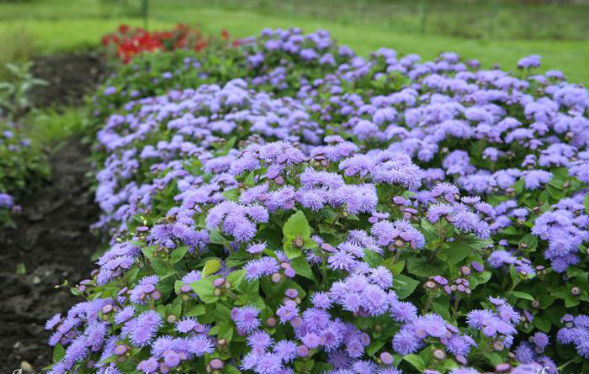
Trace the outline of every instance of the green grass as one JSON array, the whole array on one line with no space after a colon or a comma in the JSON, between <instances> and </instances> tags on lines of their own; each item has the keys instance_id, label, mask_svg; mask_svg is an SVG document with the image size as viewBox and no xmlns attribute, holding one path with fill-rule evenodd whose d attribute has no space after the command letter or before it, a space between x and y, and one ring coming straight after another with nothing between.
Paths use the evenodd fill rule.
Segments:
<instances>
[{"instance_id":1,"label":"green grass","mask_svg":"<svg viewBox=\"0 0 589 374\"><path fill-rule=\"evenodd\" d=\"M80 107L62 107L57 109L53 108L38 110L30 113L23 121L25 124L25 130L27 135L31 140L33 144L41 148L54 147L64 140L75 134L79 134L83 133L87 119L88 112L86 108Z\"/></svg>"},{"instance_id":2,"label":"green grass","mask_svg":"<svg viewBox=\"0 0 589 374\"><path fill-rule=\"evenodd\" d=\"M393 48L402 53L418 53L425 59L431 59L442 51L454 51L466 58L476 58L488 67L496 63L508 70L513 68L520 57L531 54L543 55L543 69L558 69L563 71L570 81L589 85L589 40L538 40L471 38L437 35L405 31L414 29L415 14L395 15L391 19L399 19L400 26L378 21L370 22L368 15L350 20L345 11L333 11L331 16L325 14L326 6L331 4L333 9L333 0L287 0L280 2L261 0L240 3L240 10L234 1L208 1L208 5L200 0L151 0L149 28L159 29L171 26L178 22L200 25L205 32L218 33L225 27L235 36L240 37L256 34L264 27L300 27L308 31L320 28L328 29L339 41L352 47L360 54L365 55L381 47ZM35 39L36 50L42 53L50 53L57 50L69 50L96 46L101 36L123 23L140 26L142 21L138 14L138 1L127 0L125 7L112 1L82 0L75 2L60 0L32 0L32 2L0 4L0 34L16 29L26 29ZM561 22L564 16L570 16L572 11L585 9L578 7L564 7L555 13L554 22ZM457 14L455 8L449 7L444 15L428 13L428 19L444 23L448 15ZM370 9L368 1L341 0L342 9L364 4L360 11ZM502 6L500 11L507 12L511 9L517 15L527 8L510 8ZM383 0L377 0L371 4L382 4ZM283 13L277 14L279 9L287 9Z\"/></svg>"}]
</instances>

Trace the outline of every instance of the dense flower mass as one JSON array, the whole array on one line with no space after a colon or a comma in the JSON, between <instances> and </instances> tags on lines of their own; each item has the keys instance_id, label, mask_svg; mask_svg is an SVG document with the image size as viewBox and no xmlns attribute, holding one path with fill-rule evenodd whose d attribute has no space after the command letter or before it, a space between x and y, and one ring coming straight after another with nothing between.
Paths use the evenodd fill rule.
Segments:
<instances>
[{"instance_id":1,"label":"dense flower mass","mask_svg":"<svg viewBox=\"0 0 589 374\"><path fill-rule=\"evenodd\" d=\"M476 61L464 62L454 53L442 53L435 61L421 62L417 55L398 56L394 50L380 49L367 59L356 56L350 48L337 45L324 30L305 35L299 29L265 30L257 37L240 41L239 55L197 55L176 68L174 82L199 82L190 88L171 84L163 95L151 96L149 87L116 106L127 88L108 86L96 100L97 119L111 114L97 133L96 160L102 167L97 174L96 198L103 213L96 227L111 235L111 248L97 261L98 269L76 290L88 299L47 322L57 359L50 373L61 374L81 368L102 374L190 372L280 374L301 373L360 374L512 372L579 372L589 370L587 342L589 297L587 275L589 152L589 94L584 88L566 82L560 73L533 74L541 59L537 55L521 59L516 72L480 69ZM224 57L228 68L223 72L203 68Z\"/></svg>"}]
</instances>

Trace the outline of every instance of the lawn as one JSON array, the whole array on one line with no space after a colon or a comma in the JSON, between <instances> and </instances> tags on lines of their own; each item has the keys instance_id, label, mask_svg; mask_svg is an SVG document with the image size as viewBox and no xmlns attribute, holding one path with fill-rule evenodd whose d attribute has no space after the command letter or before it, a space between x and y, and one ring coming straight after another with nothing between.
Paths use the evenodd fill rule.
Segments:
<instances>
[{"instance_id":1,"label":"lawn","mask_svg":"<svg viewBox=\"0 0 589 374\"><path fill-rule=\"evenodd\" d=\"M255 10L253 7L217 6L213 3L201 6L193 2L176 0L168 2L162 0L151 2L149 28L155 29L181 22L200 25L205 32L218 33L225 27L235 36L242 37L258 33L262 27L299 27L309 31L320 28L329 29L337 39L353 48L359 53L365 55L381 47L393 48L402 53L418 53L425 59L431 59L442 51L454 51L467 58L477 58L487 67L497 64L508 70L513 68L520 57L531 54L543 55L543 70L561 69L570 81L589 84L589 45L587 40L578 39L578 34L573 32L568 33L569 40L489 38L472 38L416 32L415 17L405 16L398 21L406 26L395 26L381 21L367 22L366 17L355 20L346 17L346 13L342 11L339 17L328 17L325 13L309 11L309 2L302 1L308 6L299 12L295 9L280 15L272 5ZM62 1L48 3L43 1L20 4L0 4L0 35L15 29L28 31L33 37L37 50L44 53L60 50L68 50L96 45L103 34L113 29L121 22L140 26L143 22L137 9L128 5L108 5L114 2L82 0L71 6ZM447 12L439 17L430 10L428 17L442 23L447 18ZM570 16L570 12L558 11L558 20ZM521 32L512 26L511 33L517 37Z\"/></svg>"}]
</instances>

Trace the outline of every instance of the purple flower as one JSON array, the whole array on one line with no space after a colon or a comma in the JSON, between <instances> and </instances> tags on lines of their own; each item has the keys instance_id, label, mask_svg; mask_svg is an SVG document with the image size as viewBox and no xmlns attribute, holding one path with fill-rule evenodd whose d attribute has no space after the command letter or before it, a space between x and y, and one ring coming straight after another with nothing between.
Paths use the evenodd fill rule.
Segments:
<instances>
[{"instance_id":1,"label":"purple flower","mask_svg":"<svg viewBox=\"0 0 589 374\"><path fill-rule=\"evenodd\" d=\"M234 308L231 312L231 316L237 327L239 331L244 333L248 333L258 328L260 324L260 320L258 318L260 311L257 307L253 306L246 306L239 308Z\"/></svg>"}]
</instances>

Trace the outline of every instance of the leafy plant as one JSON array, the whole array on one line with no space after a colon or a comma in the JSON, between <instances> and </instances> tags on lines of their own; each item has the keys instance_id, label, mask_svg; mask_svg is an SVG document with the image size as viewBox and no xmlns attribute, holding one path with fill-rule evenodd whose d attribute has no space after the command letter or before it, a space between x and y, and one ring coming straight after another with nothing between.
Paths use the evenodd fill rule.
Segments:
<instances>
[{"instance_id":1,"label":"leafy plant","mask_svg":"<svg viewBox=\"0 0 589 374\"><path fill-rule=\"evenodd\" d=\"M35 78L31 72L32 62L26 62L22 63L7 63L6 68L12 75L12 79L8 81L0 82L0 116L7 118L11 121L16 122L31 108L30 102L28 96L31 90L36 86L47 85L47 82L41 79Z\"/></svg>"},{"instance_id":2,"label":"leafy plant","mask_svg":"<svg viewBox=\"0 0 589 374\"><path fill-rule=\"evenodd\" d=\"M145 85L162 95L115 102L102 98L128 90L123 78L95 98L101 115L111 114L97 133L97 201L104 213L96 226L112 238L110 248L98 261L98 269L73 292L86 298L63 316L57 314L47 324L56 353L52 373L82 371L254 373L391 373L410 372L468 374L483 372L587 372L588 305L587 254L589 219L587 141L589 94L585 88L567 83L560 73L533 74L541 59L531 55L519 61L516 73L480 69L476 61L463 62L453 53L442 53L436 60L420 63L418 55L398 56L394 50L380 49L364 60L347 47L335 44L324 30L304 36L299 29L263 30L260 37L242 42L237 52L201 55L200 68L179 70L172 84ZM226 79L181 90L182 76L217 76L211 58L232 62Z\"/></svg>"}]
</instances>

